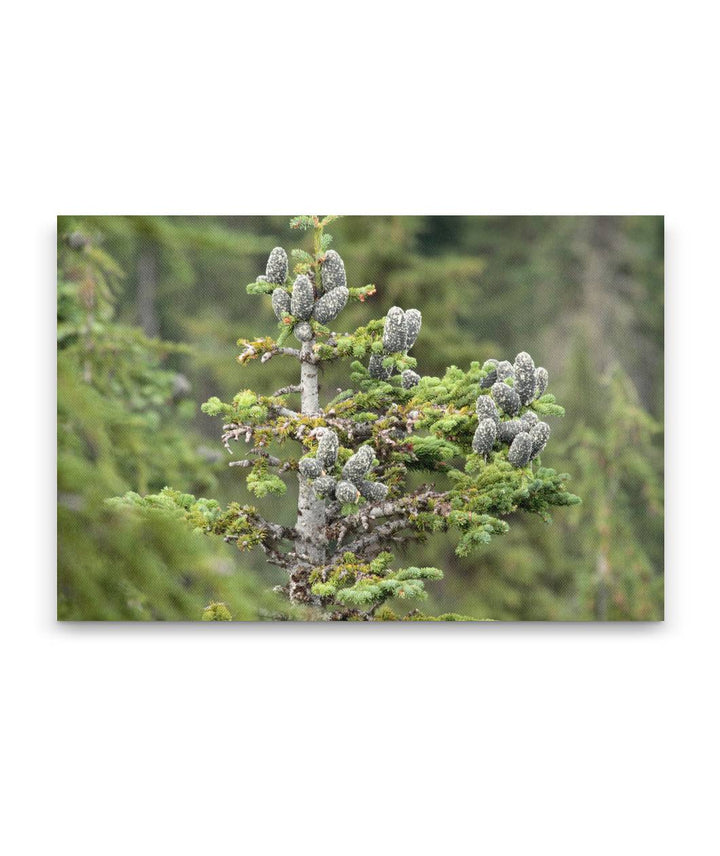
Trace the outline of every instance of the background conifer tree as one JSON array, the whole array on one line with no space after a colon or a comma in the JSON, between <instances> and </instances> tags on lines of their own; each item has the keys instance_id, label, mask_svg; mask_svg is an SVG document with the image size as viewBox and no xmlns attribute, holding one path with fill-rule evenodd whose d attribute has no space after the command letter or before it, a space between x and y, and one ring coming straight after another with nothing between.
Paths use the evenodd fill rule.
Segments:
<instances>
[{"instance_id":1,"label":"background conifer tree","mask_svg":"<svg viewBox=\"0 0 720 856\"><path fill-rule=\"evenodd\" d=\"M106 498L131 487L144 493L161 488L171 479L202 493L217 488L214 467L198 450L198 442L189 429L194 408L186 378L164 365L169 356L189 349L150 338L138 327L118 323L115 317L116 296L125 273L103 246L97 231L81 221L61 218L58 225L58 615L62 620L195 619L210 601L227 602L237 618L257 618L258 604L272 615L276 600L264 594L254 574L229 575L227 557L187 527L175 501L163 500L139 514L131 509L111 507Z\"/></svg>"}]
</instances>

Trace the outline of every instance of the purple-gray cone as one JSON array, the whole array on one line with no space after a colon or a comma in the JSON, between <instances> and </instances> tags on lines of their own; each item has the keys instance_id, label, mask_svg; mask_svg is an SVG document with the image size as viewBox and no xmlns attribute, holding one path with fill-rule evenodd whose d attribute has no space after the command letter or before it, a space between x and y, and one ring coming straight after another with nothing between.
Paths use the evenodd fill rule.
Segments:
<instances>
[{"instance_id":1,"label":"purple-gray cone","mask_svg":"<svg viewBox=\"0 0 720 856\"><path fill-rule=\"evenodd\" d=\"M522 430L526 430L530 431L534 425L538 423L539 419L538 415L532 410L527 410L520 418L526 427Z\"/></svg>"},{"instance_id":2,"label":"purple-gray cone","mask_svg":"<svg viewBox=\"0 0 720 856\"><path fill-rule=\"evenodd\" d=\"M347 288L343 286L338 286L319 298L315 303L312 314L317 321L322 324L326 324L336 319L340 312L345 306L349 296L349 292Z\"/></svg>"},{"instance_id":3,"label":"purple-gray cone","mask_svg":"<svg viewBox=\"0 0 720 856\"><path fill-rule=\"evenodd\" d=\"M481 388L490 388L498 379L497 368L498 364L498 360L494 359L487 359L482 367L482 370L488 372L486 376L482 379L480 384Z\"/></svg>"},{"instance_id":4,"label":"purple-gray cone","mask_svg":"<svg viewBox=\"0 0 720 856\"><path fill-rule=\"evenodd\" d=\"M499 423L497 437L498 441L504 444L510 445L519 432L528 430L527 426L521 419L512 419L514 420L504 421Z\"/></svg>"},{"instance_id":5,"label":"purple-gray cone","mask_svg":"<svg viewBox=\"0 0 720 856\"><path fill-rule=\"evenodd\" d=\"M472 443L473 451L480 455L487 456L491 451L497 435L497 426L495 422L492 418L485 418L480 421L473 438Z\"/></svg>"},{"instance_id":6,"label":"purple-gray cone","mask_svg":"<svg viewBox=\"0 0 720 856\"><path fill-rule=\"evenodd\" d=\"M385 320L383 340L383 346L386 353L404 352L407 348L407 325L405 319L405 314L400 307L392 307L388 312Z\"/></svg>"},{"instance_id":7,"label":"purple-gray cone","mask_svg":"<svg viewBox=\"0 0 720 856\"><path fill-rule=\"evenodd\" d=\"M334 431L325 427L319 441L316 456L323 469L328 470L333 468L337 459L339 444L338 438Z\"/></svg>"},{"instance_id":8,"label":"purple-gray cone","mask_svg":"<svg viewBox=\"0 0 720 856\"><path fill-rule=\"evenodd\" d=\"M513 389L503 382L498 381L492 386L491 393L494 400L502 412L513 417L520 411L520 399L517 393Z\"/></svg>"},{"instance_id":9,"label":"purple-gray cone","mask_svg":"<svg viewBox=\"0 0 720 856\"><path fill-rule=\"evenodd\" d=\"M416 309L410 309L405 312L405 318L407 334L406 346L407 350L411 349L417 340L422 324L422 316L420 311Z\"/></svg>"},{"instance_id":10,"label":"purple-gray cone","mask_svg":"<svg viewBox=\"0 0 720 856\"><path fill-rule=\"evenodd\" d=\"M299 342L307 342L314 338L314 332L310 324L304 320L294 325L293 333Z\"/></svg>"},{"instance_id":11,"label":"purple-gray cone","mask_svg":"<svg viewBox=\"0 0 720 856\"><path fill-rule=\"evenodd\" d=\"M267 281L279 285L284 284L288 274L288 258L284 249L280 247L275 247L271 252L266 265L266 273Z\"/></svg>"},{"instance_id":12,"label":"purple-gray cone","mask_svg":"<svg viewBox=\"0 0 720 856\"><path fill-rule=\"evenodd\" d=\"M530 433L532 444L532 457L534 458L544 450L550 436L550 426L546 423L541 421L534 425Z\"/></svg>"},{"instance_id":13,"label":"purple-gray cone","mask_svg":"<svg viewBox=\"0 0 720 856\"><path fill-rule=\"evenodd\" d=\"M321 279L323 288L325 293L337 288L346 287L347 283L346 274L343 260L335 250L328 250L322 263L321 272Z\"/></svg>"},{"instance_id":14,"label":"purple-gray cone","mask_svg":"<svg viewBox=\"0 0 720 856\"><path fill-rule=\"evenodd\" d=\"M496 371L497 371L497 377L499 381L502 381L509 377L513 377L514 371L512 364L509 361L505 360L498 363Z\"/></svg>"},{"instance_id":15,"label":"purple-gray cone","mask_svg":"<svg viewBox=\"0 0 720 856\"><path fill-rule=\"evenodd\" d=\"M364 479L359 486L359 492L364 498L370 502L378 502L384 500L388 493L388 489L386 485L378 482L372 482Z\"/></svg>"},{"instance_id":16,"label":"purple-gray cone","mask_svg":"<svg viewBox=\"0 0 720 856\"><path fill-rule=\"evenodd\" d=\"M526 466L531 459L533 445L531 437L528 432L522 431L515 437L508 452L508 461L514 466L518 468Z\"/></svg>"},{"instance_id":17,"label":"purple-gray cone","mask_svg":"<svg viewBox=\"0 0 720 856\"><path fill-rule=\"evenodd\" d=\"M318 478L322 472L322 468L320 462L314 458L304 458L300 460L298 467L300 473L307 478L312 479Z\"/></svg>"},{"instance_id":18,"label":"purple-gray cone","mask_svg":"<svg viewBox=\"0 0 720 856\"><path fill-rule=\"evenodd\" d=\"M388 380L392 374L392 369L385 368L383 365L384 356L379 354L373 354L370 358L368 366L368 370L371 377L381 380Z\"/></svg>"},{"instance_id":19,"label":"purple-gray cone","mask_svg":"<svg viewBox=\"0 0 720 856\"><path fill-rule=\"evenodd\" d=\"M420 380L420 376L415 372L409 369L406 369L401 374L401 384L404 389L410 389L416 386Z\"/></svg>"},{"instance_id":20,"label":"purple-gray cone","mask_svg":"<svg viewBox=\"0 0 720 856\"><path fill-rule=\"evenodd\" d=\"M283 288L276 288L272 293L272 308L277 319L281 321L286 316L291 314L291 298L289 293Z\"/></svg>"},{"instance_id":21,"label":"purple-gray cone","mask_svg":"<svg viewBox=\"0 0 720 856\"><path fill-rule=\"evenodd\" d=\"M489 418L493 419L496 423L499 422L499 416L497 408L492 398L488 395L482 395L478 397L476 404L476 411L479 419Z\"/></svg>"},{"instance_id":22,"label":"purple-gray cone","mask_svg":"<svg viewBox=\"0 0 720 856\"><path fill-rule=\"evenodd\" d=\"M514 370L514 389L518 394L522 404L526 405L534 400L536 387L534 360L527 352L521 352L515 357Z\"/></svg>"},{"instance_id":23,"label":"purple-gray cone","mask_svg":"<svg viewBox=\"0 0 720 856\"><path fill-rule=\"evenodd\" d=\"M322 498L334 499L337 480L329 476L321 476L313 482L313 488L316 495Z\"/></svg>"},{"instance_id":24,"label":"purple-gray cone","mask_svg":"<svg viewBox=\"0 0 720 856\"><path fill-rule=\"evenodd\" d=\"M359 491L353 484L347 481L340 481L337 485L335 491L335 496L338 501L342 503L347 503L356 502L359 497Z\"/></svg>"},{"instance_id":25,"label":"purple-gray cone","mask_svg":"<svg viewBox=\"0 0 720 856\"><path fill-rule=\"evenodd\" d=\"M313 286L309 279L306 275L299 275L295 280L292 291L291 304L291 314L300 320L307 321L311 316L315 300Z\"/></svg>"},{"instance_id":26,"label":"purple-gray cone","mask_svg":"<svg viewBox=\"0 0 720 856\"><path fill-rule=\"evenodd\" d=\"M374 457L374 453L368 446L364 446L348 459L342 470L342 478L359 486L366 475L372 464Z\"/></svg>"},{"instance_id":27,"label":"purple-gray cone","mask_svg":"<svg viewBox=\"0 0 720 856\"><path fill-rule=\"evenodd\" d=\"M535 397L540 398L545 392L547 388L549 380L549 375L547 370L543 367L538 367L535 372L536 388Z\"/></svg>"}]
</instances>

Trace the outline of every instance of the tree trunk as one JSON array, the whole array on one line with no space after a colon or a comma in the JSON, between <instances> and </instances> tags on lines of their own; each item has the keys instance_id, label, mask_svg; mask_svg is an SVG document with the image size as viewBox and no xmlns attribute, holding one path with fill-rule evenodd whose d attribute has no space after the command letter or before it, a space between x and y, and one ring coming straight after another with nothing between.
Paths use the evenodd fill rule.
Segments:
<instances>
[{"instance_id":1,"label":"tree trunk","mask_svg":"<svg viewBox=\"0 0 720 856\"><path fill-rule=\"evenodd\" d=\"M146 335L150 338L154 338L159 335L160 327L156 305L157 293L157 279L155 258L151 251L143 251L138 261L137 273L138 277L137 292L137 309L139 322Z\"/></svg>"},{"instance_id":2,"label":"tree trunk","mask_svg":"<svg viewBox=\"0 0 720 856\"><path fill-rule=\"evenodd\" d=\"M298 602L308 602L312 601L308 579L309 572L314 567L324 564L326 557L326 547L325 528L326 524L325 501L316 497L310 480L298 473L299 484L298 511L296 529L298 536L295 542L295 551L298 558L296 566L291 573L289 589L291 600ZM301 350L301 412L306 415L319 412L318 365L307 361L313 352L314 339L303 344Z\"/></svg>"}]
</instances>

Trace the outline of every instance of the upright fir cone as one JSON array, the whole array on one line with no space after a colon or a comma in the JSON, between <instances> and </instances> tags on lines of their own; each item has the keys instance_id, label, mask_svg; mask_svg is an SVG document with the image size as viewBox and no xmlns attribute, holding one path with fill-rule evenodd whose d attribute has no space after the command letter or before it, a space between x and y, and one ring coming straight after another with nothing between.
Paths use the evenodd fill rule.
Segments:
<instances>
[{"instance_id":1,"label":"upright fir cone","mask_svg":"<svg viewBox=\"0 0 720 856\"><path fill-rule=\"evenodd\" d=\"M409 369L405 369L401 374L401 384L404 389L410 389L416 386L420 380L420 376L415 372Z\"/></svg>"},{"instance_id":2,"label":"upright fir cone","mask_svg":"<svg viewBox=\"0 0 720 856\"><path fill-rule=\"evenodd\" d=\"M307 478L316 479L322 474L322 468L320 462L315 458L306 457L301 459L298 465L298 469L301 474Z\"/></svg>"},{"instance_id":3,"label":"upright fir cone","mask_svg":"<svg viewBox=\"0 0 720 856\"><path fill-rule=\"evenodd\" d=\"M482 379L480 384L481 388L490 388L498 379L497 368L498 364L498 360L494 359L487 359L481 368L489 373Z\"/></svg>"},{"instance_id":4,"label":"upright fir cone","mask_svg":"<svg viewBox=\"0 0 720 856\"><path fill-rule=\"evenodd\" d=\"M335 432L331 429L323 428L318 445L316 457L325 471L331 470L334 466L337 459L339 447L339 441Z\"/></svg>"},{"instance_id":5,"label":"upright fir cone","mask_svg":"<svg viewBox=\"0 0 720 856\"><path fill-rule=\"evenodd\" d=\"M497 435L497 426L495 422L492 418L485 418L480 421L473 438L472 443L472 448L476 453L485 457L491 452Z\"/></svg>"},{"instance_id":6,"label":"upright fir cone","mask_svg":"<svg viewBox=\"0 0 720 856\"><path fill-rule=\"evenodd\" d=\"M540 398L545 392L547 388L549 380L549 375L547 370L543 367L538 367L535 372L536 386L535 398Z\"/></svg>"},{"instance_id":7,"label":"upright fir cone","mask_svg":"<svg viewBox=\"0 0 720 856\"><path fill-rule=\"evenodd\" d=\"M522 431L513 440L508 453L508 461L514 466L518 468L526 466L529 462L531 458L533 445L531 437L528 432Z\"/></svg>"},{"instance_id":8,"label":"upright fir cone","mask_svg":"<svg viewBox=\"0 0 720 856\"><path fill-rule=\"evenodd\" d=\"M417 340L422 324L422 316L419 310L413 308L405 311L405 318L407 334L406 345L406 349L410 350Z\"/></svg>"},{"instance_id":9,"label":"upright fir cone","mask_svg":"<svg viewBox=\"0 0 720 856\"><path fill-rule=\"evenodd\" d=\"M492 386L491 391L492 397L502 412L511 416L515 416L519 411L521 405L519 396L513 389L503 382L499 381Z\"/></svg>"},{"instance_id":10,"label":"upright fir cone","mask_svg":"<svg viewBox=\"0 0 720 856\"><path fill-rule=\"evenodd\" d=\"M532 357L526 352L521 352L515 357L514 370L514 389L518 394L523 405L527 405L534 400L536 388L535 371L535 366Z\"/></svg>"},{"instance_id":11,"label":"upright fir cone","mask_svg":"<svg viewBox=\"0 0 720 856\"><path fill-rule=\"evenodd\" d=\"M369 502L378 502L384 500L388 493L388 489L386 485L378 482L372 482L364 479L358 486L360 494Z\"/></svg>"},{"instance_id":12,"label":"upright fir cone","mask_svg":"<svg viewBox=\"0 0 720 856\"><path fill-rule=\"evenodd\" d=\"M314 292L312 284L306 275L299 275L295 280L292 291L291 304L291 314L300 320L308 321L311 316L314 304Z\"/></svg>"},{"instance_id":13,"label":"upright fir cone","mask_svg":"<svg viewBox=\"0 0 720 856\"><path fill-rule=\"evenodd\" d=\"M368 370L371 377L381 380L388 380L392 374L392 369L386 368L383 365L384 355L380 354L373 354L370 358L368 366Z\"/></svg>"},{"instance_id":14,"label":"upright fir cone","mask_svg":"<svg viewBox=\"0 0 720 856\"><path fill-rule=\"evenodd\" d=\"M385 320L383 340L383 346L386 353L404 352L407 348L407 326L405 318L405 314L401 308L394 306L388 312Z\"/></svg>"},{"instance_id":15,"label":"upright fir cone","mask_svg":"<svg viewBox=\"0 0 720 856\"><path fill-rule=\"evenodd\" d=\"M327 293L334 289L347 286L347 282L344 262L338 253L334 250L328 250L322 263L321 270L321 280L324 292Z\"/></svg>"},{"instance_id":16,"label":"upright fir cone","mask_svg":"<svg viewBox=\"0 0 720 856\"><path fill-rule=\"evenodd\" d=\"M339 481L335 489L335 496L338 501L342 503L347 503L356 502L360 495L356 486L348 481Z\"/></svg>"},{"instance_id":17,"label":"upright fir cone","mask_svg":"<svg viewBox=\"0 0 720 856\"><path fill-rule=\"evenodd\" d=\"M271 301L273 310L276 317L279 321L282 321L284 317L291 314L291 298L289 293L283 288L276 288L272 293Z\"/></svg>"},{"instance_id":18,"label":"upright fir cone","mask_svg":"<svg viewBox=\"0 0 720 856\"><path fill-rule=\"evenodd\" d=\"M519 432L529 430L527 425L521 419L512 419L514 420L503 421L498 424L498 429L497 440L504 444L510 445Z\"/></svg>"},{"instance_id":19,"label":"upright fir cone","mask_svg":"<svg viewBox=\"0 0 720 856\"><path fill-rule=\"evenodd\" d=\"M498 363L496 371L497 373L497 378L499 381L503 381L508 378L514 376L514 370L512 365L508 360L503 360Z\"/></svg>"},{"instance_id":20,"label":"upright fir cone","mask_svg":"<svg viewBox=\"0 0 720 856\"><path fill-rule=\"evenodd\" d=\"M348 460L345 464L342 470L342 479L351 482L357 486L361 483L371 466L374 458L374 452L367 446L363 446L353 455Z\"/></svg>"},{"instance_id":21,"label":"upright fir cone","mask_svg":"<svg viewBox=\"0 0 720 856\"><path fill-rule=\"evenodd\" d=\"M550 436L550 426L545 422L541 421L534 425L530 433L532 444L532 450L531 457L533 458L540 454L544 449Z\"/></svg>"},{"instance_id":22,"label":"upright fir cone","mask_svg":"<svg viewBox=\"0 0 720 856\"><path fill-rule=\"evenodd\" d=\"M313 483L313 489L316 495L321 498L334 499L335 495L335 491L337 483L336 479L329 476L319 476Z\"/></svg>"},{"instance_id":23,"label":"upright fir cone","mask_svg":"<svg viewBox=\"0 0 720 856\"><path fill-rule=\"evenodd\" d=\"M275 247L271 252L266 265L266 277L268 282L278 285L284 284L288 274L288 258L284 249L280 247Z\"/></svg>"},{"instance_id":24,"label":"upright fir cone","mask_svg":"<svg viewBox=\"0 0 720 856\"><path fill-rule=\"evenodd\" d=\"M321 324L326 324L336 319L340 312L345 306L349 296L349 292L347 288L343 286L338 286L322 296L315 303L312 313L313 317Z\"/></svg>"},{"instance_id":25,"label":"upright fir cone","mask_svg":"<svg viewBox=\"0 0 720 856\"><path fill-rule=\"evenodd\" d=\"M479 419L489 418L493 419L497 424L500 420L498 411L494 401L489 395L480 395L477 400L476 405L476 411Z\"/></svg>"},{"instance_id":26,"label":"upright fir cone","mask_svg":"<svg viewBox=\"0 0 720 856\"><path fill-rule=\"evenodd\" d=\"M522 430L526 430L530 431L534 425L538 423L539 419L538 415L534 411L528 410L520 417L521 421L527 426Z\"/></svg>"}]
</instances>

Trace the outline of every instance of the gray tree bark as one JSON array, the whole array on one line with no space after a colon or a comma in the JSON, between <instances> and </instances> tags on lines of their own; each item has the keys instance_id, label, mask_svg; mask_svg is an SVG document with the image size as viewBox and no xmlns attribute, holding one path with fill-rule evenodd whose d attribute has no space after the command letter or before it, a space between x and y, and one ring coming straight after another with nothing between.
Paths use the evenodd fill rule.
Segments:
<instances>
[{"instance_id":1,"label":"gray tree bark","mask_svg":"<svg viewBox=\"0 0 720 856\"><path fill-rule=\"evenodd\" d=\"M146 335L150 338L154 338L159 335L160 327L156 304L157 296L157 278L155 257L151 251L143 251L138 261L137 272L138 279L137 288L137 309L139 322Z\"/></svg>"},{"instance_id":2,"label":"gray tree bark","mask_svg":"<svg viewBox=\"0 0 720 856\"><path fill-rule=\"evenodd\" d=\"M298 473L299 485L298 508L296 528L295 552L298 558L297 565L290 577L290 596L293 601L307 602L312 600L308 578L311 568L325 564L327 543L325 534L326 520L326 502L316 497L310 480ZM313 351L314 339L303 344L301 351L301 413L310 415L319 412L318 365L310 361Z\"/></svg>"}]
</instances>

